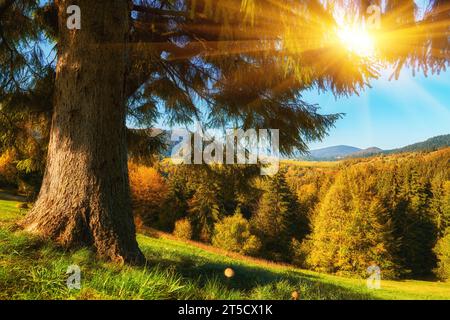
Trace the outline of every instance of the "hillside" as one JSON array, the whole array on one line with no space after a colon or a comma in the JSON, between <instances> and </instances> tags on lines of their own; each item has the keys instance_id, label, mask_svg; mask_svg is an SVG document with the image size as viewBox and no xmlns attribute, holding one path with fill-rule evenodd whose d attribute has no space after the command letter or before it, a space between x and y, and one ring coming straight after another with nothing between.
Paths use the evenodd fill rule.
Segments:
<instances>
[{"instance_id":1,"label":"hillside","mask_svg":"<svg viewBox=\"0 0 450 320\"><path fill-rule=\"evenodd\" d=\"M372 147L359 151L358 151L347 156L345 157L348 158L359 158L368 157L379 154L385 152L381 149L376 147Z\"/></svg>"},{"instance_id":2,"label":"hillside","mask_svg":"<svg viewBox=\"0 0 450 320\"><path fill-rule=\"evenodd\" d=\"M448 147L450 146L450 134L444 135L434 137L422 142L420 142L400 148L386 151L384 152L390 154L396 153L415 152L428 152L435 151L441 148Z\"/></svg>"},{"instance_id":3,"label":"hillside","mask_svg":"<svg viewBox=\"0 0 450 320\"><path fill-rule=\"evenodd\" d=\"M350 146L343 145L324 148L310 151L309 155L295 157L300 160L311 161L331 161L340 160L348 158L363 158L381 154L392 154L412 152L431 152L446 147L450 147L450 134L448 135L443 135L434 137L422 142L415 143L404 147L390 150L383 150L377 147L371 147L366 149L362 149Z\"/></svg>"},{"instance_id":4,"label":"hillside","mask_svg":"<svg viewBox=\"0 0 450 320\"><path fill-rule=\"evenodd\" d=\"M73 252L65 252L49 242L18 232L12 232L12 223L24 215L25 211L17 209L19 203L5 199L5 194L0 194L0 299L230 299L290 299L292 291L298 291L301 299L450 299L450 284L418 281L383 281L381 290L368 290L365 285L365 280L344 278L300 270L289 266L278 265L262 260L253 259L230 253L193 242L181 242L166 234L158 233L152 236L138 235L138 241L149 262L147 269L113 265L96 260L90 251L83 249ZM68 290L65 284L67 266L74 264L80 265L82 272L81 290ZM236 273L235 277L229 280L225 279L223 272L226 267L232 267Z\"/></svg>"},{"instance_id":5,"label":"hillside","mask_svg":"<svg viewBox=\"0 0 450 320\"><path fill-rule=\"evenodd\" d=\"M300 156L299 155L298 159L303 160L311 160L309 161L318 160L336 160L344 158L349 155L362 150L351 146L341 145L339 146L334 146L315 150L311 150L309 154Z\"/></svg>"}]
</instances>

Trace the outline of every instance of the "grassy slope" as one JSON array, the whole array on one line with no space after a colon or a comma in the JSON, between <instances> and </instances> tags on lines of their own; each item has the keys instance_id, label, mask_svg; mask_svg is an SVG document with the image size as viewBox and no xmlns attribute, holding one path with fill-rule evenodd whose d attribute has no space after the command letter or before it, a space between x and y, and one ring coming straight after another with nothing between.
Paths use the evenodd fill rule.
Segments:
<instances>
[{"instance_id":1,"label":"grassy slope","mask_svg":"<svg viewBox=\"0 0 450 320\"><path fill-rule=\"evenodd\" d=\"M90 251L85 249L74 252L67 252L44 240L31 237L20 232L14 232L11 223L25 213L17 208L18 203L10 200L0 200L0 299L289 299L292 291L297 290L302 299L450 299L450 283L440 283L413 281L383 281L381 290L374 291L366 289L364 280L358 280L319 274L226 253L203 245L180 242L163 235L156 238L138 235L139 244L150 262L146 269L114 265L97 261ZM67 267L72 264L80 265L82 272L82 287L81 291L67 290L65 283ZM223 272L226 267L232 267L236 272L236 276L230 280L224 279Z\"/></svg>"}]
</instances>

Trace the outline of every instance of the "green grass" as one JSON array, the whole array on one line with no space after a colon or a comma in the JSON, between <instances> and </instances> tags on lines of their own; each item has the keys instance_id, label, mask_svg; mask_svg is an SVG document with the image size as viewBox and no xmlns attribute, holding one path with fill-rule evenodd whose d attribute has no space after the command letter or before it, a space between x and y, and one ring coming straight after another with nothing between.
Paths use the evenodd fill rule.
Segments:
<instances>
[{"instance_id":1,"label":"green grass","mask_svg":"<svg viewBox=\"0 0 450 320\"><path fill-rule=\"evenodd\" d=\"M3 224L12 222L12 221L16 220L21 216L25 215L26 211L22 209L19 209L18 207L20 203L15 201L6 200L2 200L0 197L0 226Z\"/></svg>"},{"instance_id":2,"label":"green grass","mask_svg":"<svg viewBox=\"0 0 450 320\"><path fill-rule=\"evenodd\" d=\"M450 283L411 281L382 281L382 290L368 290L365 285L365 281L321 274L300 270L287 266L282 266L225 253L215 249L177 241L167 237L154 238L142 235L138 235L138 241L149 262L147 268L140 268L110 264L97 260L88 249L68 252L45 240L36 238L21 232L13 231L12 223L22 215L16 202L0 200L0 299L290 299L292 291L299 291L301 299L450 299ZM82 290L69 290L66 285L66 269L73 264L80 265L82 272ZM227 267L234 268L236 275L231 279L226 279L222 274Z\"/></svg>"}]
</instances>

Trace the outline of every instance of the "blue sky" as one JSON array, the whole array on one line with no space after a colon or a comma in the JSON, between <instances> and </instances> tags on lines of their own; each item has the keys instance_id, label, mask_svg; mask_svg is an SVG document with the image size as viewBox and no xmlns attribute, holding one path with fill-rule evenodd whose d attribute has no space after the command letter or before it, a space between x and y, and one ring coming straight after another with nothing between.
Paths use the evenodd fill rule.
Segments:
<instances>
[{"instance_id":1,"label":"blue sky","mask_svg":"<svg viewBox=\"0 0 450 320\"><path fill-rule=\"evenodd\" d=\"M391 149L422 141L434 136L450 133L450 71L444 72L439 75L433 75L426 77L422 74L418 74L414 77L410 70L403 70L399 79L389 81L390 71L384 70L380 79L371 82L372 88L368 88L358 96L337 99L330 93L307 92L304 97L307 102L320 104L321 113L346 113L345 117L336 123L336 128L330 130L330 135L321 142L311 143L309 148L314 149L343 144L363 148L375 146L384 149Z\"/></svg>"},{"instance_id":2,"label":"blue sky","mask_svg":"<svg viewBox=\"0 0 450 320\"><path fill-rule=\"evenodd\" d=\"M404 69L399 79L388 80L393 72L389 70L381 71L380 78L370 83L371 87L349 97L336 98L331 92L319 93L315 90L303 93L303 99L309 103L320 105L320 114L345 113L344 117L336 122L335 127L329 130L329 135L321 142L316 142L308 144L311 150L340 145L348 145L361 148L377 147L385 150L394 149L418 142L424 141L432 137L445 134L450 134L450 70L439 75L429 75L425 77L421 72L413 76L412 70ZM163 116L158 123L158 127L169 128L163 124L165 119Z\"/></svg>"}]
</instances>

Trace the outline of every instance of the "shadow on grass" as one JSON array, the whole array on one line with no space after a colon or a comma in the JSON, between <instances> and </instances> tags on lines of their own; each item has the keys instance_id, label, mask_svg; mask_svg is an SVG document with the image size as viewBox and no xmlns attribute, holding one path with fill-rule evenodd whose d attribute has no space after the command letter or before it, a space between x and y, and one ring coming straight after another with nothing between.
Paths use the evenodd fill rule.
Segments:
<instances>
[{"instance_id":1,"label":"shadow on grass","mask_svg":"<svg viewBox=\"0 0 450 320\"><path fill-rule=\"evenodd\" d=\"M239 261L229 263L210 260L203 258L200 262L196 257L178 256L174 258L161 257L157 252L155 257L151 249L144 250L148 260L149 265L158 265L164 268L171 268L184 277L198 282L203 286L207 286L212 279L220 286L229 290L243 291L249 294L249 298L255 298L259 298L258 291L269 292L269 297L276 299L290 299L293 291L300 292L300 299L310 299L314 300L327 299L350 300L358 300L377 299L364 288L355 286L355 289L336 284L327 282L318 276L307 274L294 270L273 270L258 266L246 265ZM234 278L229 279L224 276L224 270L231 267L235 272Z\"/></svg>"},{"instance_id":2,"label":"shadow on grass","mask_svg":"<svg viewBox=\"0 0 450 320\"><path fill-rule=\"evenodd\" d=\"M221 255L213 254L189 246L183 247L177 244L150 242L142 248L148 260L148 274L141 268L125 268L104 264L88 249L75 252L67 251L43 239L31 237L27 234L13 232L0 227L0 255L10 267L3 270L3 286L9 283L9 292L24 297L40 298L55 297L49 292L55 288L62 288L61 275L69 263L81 264L86 272L86 280L94 291L109 297L149 297L185 299L252 299L289 300L293 291L298 291L300 299L310 300L329 299L340 300L361 299L375 299L363 286L345 286L322 279L320 276L305 274L298 270L283 268L275 268L256 265ZM224 276L224 270L230 267L235 271L235 276L229 279ZM28 279L25 283L28 289L15 287L18 279ZM68 293L63 290L59 297L66 298ZM141 294L142 286L151 293ZM0 267L0 288L2 288L2 273ZM32 278L28 273L31 269L36 273ZM129 286L127 292L122 286ZM153 284L147 286L142 281ZM160 286L156 289L153 282Z\"/></svg>"},{"instance_id":3,"label":"shadow on grass","mask_svg":"<svg viewBox=\"0 0 450 320\"><path fill-rule=\"evenodd\" d=\"M13 191L0 189L0 200L8 201L25 202L27 201L26 197L18 195L13 194Z\"/></svg>"}]
</instances>

